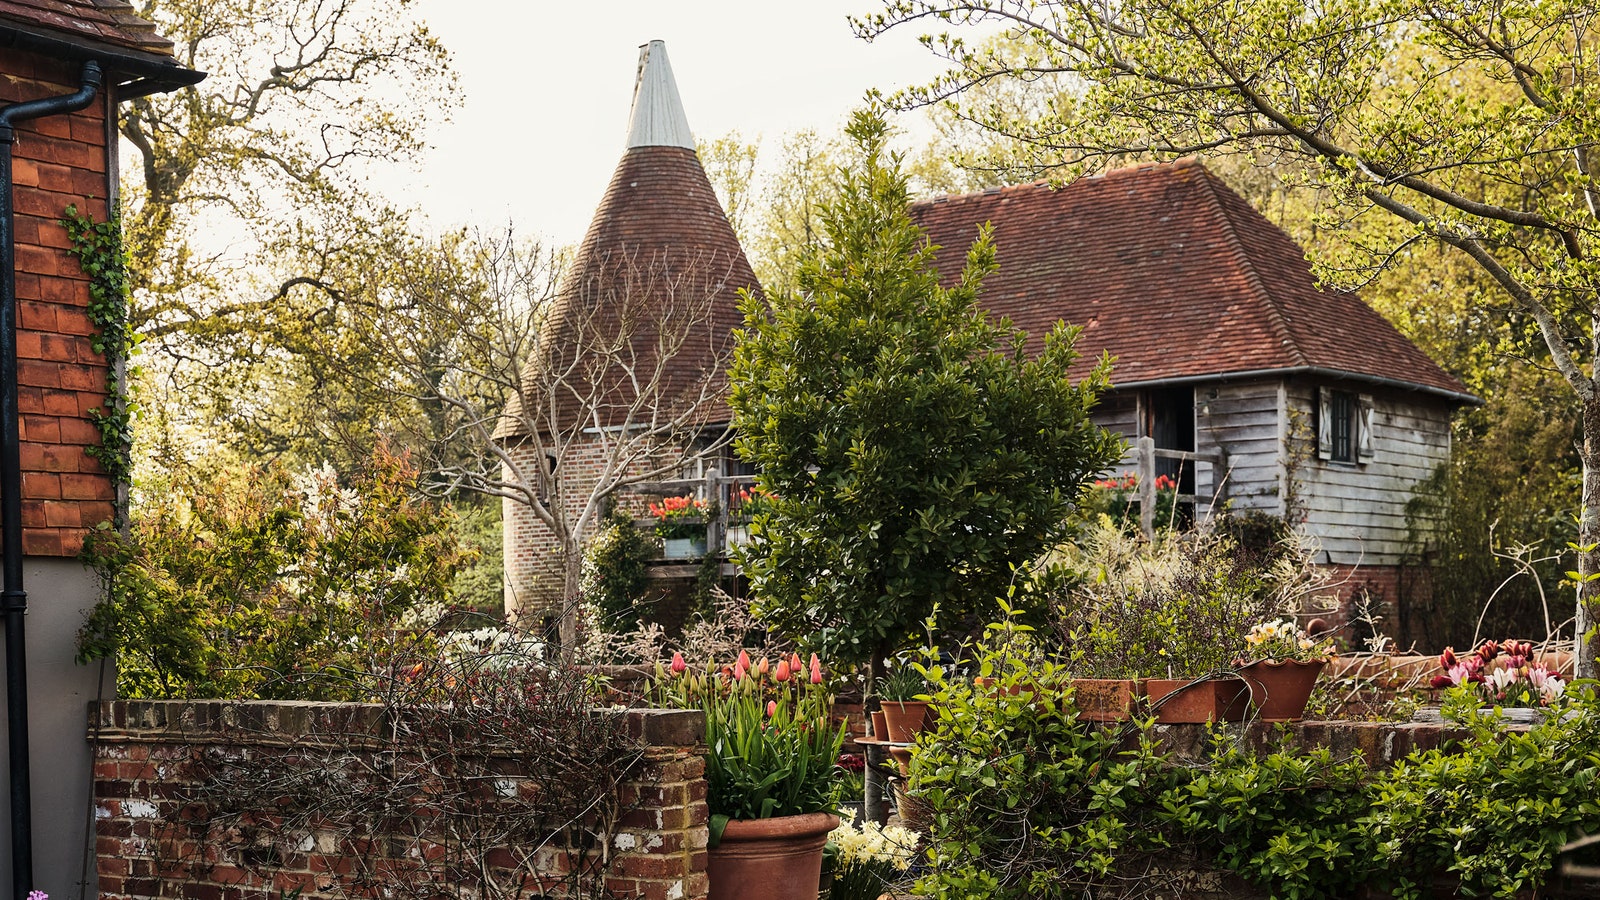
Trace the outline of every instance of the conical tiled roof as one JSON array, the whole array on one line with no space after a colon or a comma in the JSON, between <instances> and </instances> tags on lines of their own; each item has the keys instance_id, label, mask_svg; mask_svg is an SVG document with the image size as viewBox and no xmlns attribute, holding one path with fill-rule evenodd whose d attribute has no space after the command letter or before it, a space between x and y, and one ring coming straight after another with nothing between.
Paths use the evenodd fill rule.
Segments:
<instances>
[{"instance_id":1,"label":"conical tiled roof","mask_svg":"<svg viewBox=\"0 0 1600 900\"><path fill-rule=\"evenodd\" d=\"M700 422L724 421L725 366L735 330L743 323L736 303L740 289L759 290L756 278L696 155L662 44L658 41L643 47L627 147L561 286L541 333L541 350L524 375L524 396L511 401L501 419L495 436L508 439L526 433L531 423L545 433L569 428L577 420L607 428L637 421L638 381L659 375L660 389L643 391L672 409L706 395L716 398L695 417Z\"/></svg>"},{"instance_id":2,"label":"conical tiled roof","mask_svg":"<svg viewBox=\"0 0 1600 900\"><path fill-rule=\"evenodd\" d=\"M947 278L954 278L981 223L992 222L999 269L985 280L982 303L1036 337L1060 321L1081 326L1079 375L1104 351L1116 357L1112 381L1120 386L1184 378L1220 377L1265 371L1300 370L1397 385L1470 401L1465 388L1354 294L1319 290L1302 248L1198 162L1187 160L1172 164L1132 167L1077 181L1059 189L1036 183L920 202L913 207L913 216L939 250L939 265Z\"/></svg>"}]
</instances>

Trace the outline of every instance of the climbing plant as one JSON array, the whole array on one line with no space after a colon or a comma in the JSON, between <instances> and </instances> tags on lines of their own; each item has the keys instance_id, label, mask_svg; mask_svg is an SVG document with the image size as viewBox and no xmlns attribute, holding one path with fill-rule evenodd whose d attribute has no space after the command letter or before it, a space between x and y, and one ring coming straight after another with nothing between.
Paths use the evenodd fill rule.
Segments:
<instances>
[{"instance_id":1,"label":"climbing plant","mask_svg":"<svg viewBox=\"0 0 1600 900\"><path fill-rule=\"evenodd\" d=\"M88 317L97 331L90 337L94 351L103 355L107 365L105 380L106 396L103 410L90 410L89 417L100 433L100 445L86 450L118 485L128 483L131 472L132 424L137 409L124 388L123 373L138 339L129 321L129 297L127 279L127 257L123 247L120 216L114 209L107 221L97 222L71 204L60 221L71 239L71 250L89 281ZM117 518L123 517L119 504Z\"/></svg>"}]
</instances>

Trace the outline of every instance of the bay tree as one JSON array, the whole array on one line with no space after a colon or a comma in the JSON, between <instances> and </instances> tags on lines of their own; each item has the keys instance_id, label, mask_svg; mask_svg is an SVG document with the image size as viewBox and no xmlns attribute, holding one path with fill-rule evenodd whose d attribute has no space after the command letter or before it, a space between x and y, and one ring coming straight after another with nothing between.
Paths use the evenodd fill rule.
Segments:
<instances>
[{"instance_id":1,"label":"bay tree","mask_svg":"<svg viewBox=\"0 0 1600 900\"><path fill-rule=\"evenodd\" d=\"M1014 140L1037 170L1066 179L1115 161L1230 152L1293 168L1334 203L1323 222L1347 239L1329 242L1314 259L1322 278L1337 286L1354 286L1421 245L1443 245L1479 266L1503 298L1530 321L1580 410L1583 473L1575 574L1582 667L1594 673L1595 614L1600 611L1600 382L1597 378L1600 192L1594 181L1600 125L1597 7L1591 2L1500 3L1475 0L1135 0L1109 4L1091 0L889 0L882 12L855 20L858 33L869 39L895 27L928 27L923 43L951 63L946 76L897 96L898 105L948 104L969 120ZM1056 86L1041 113L963 100L970 87L998 80L1040 80ZM1012 52L999 54L974 36L999 29Z\"/></svg>"},{"instance_id":2,"label":"bay tree","mask_svg":"<svg viewBox=\"0 0 1600 900\"><path fill-rule=\"evenodd\" d=\"M860 151L858 164L837 174L836 197L822 208L820 240L802 258L795 287L743 300L745 324L730 372L730 405L739 455L760 467L761 484L775 495L770 514L758 517L742 559L758 611L769 624L804 639L834 663L868 663L876 679L887 656L917 640L925 619L937 612L937 629L956 632L982 624L996 609L1015 570L1064 537L1069 510L1084 483L1119 458L1121 440L1092 424L1088 414L1109 379L1110 361L1104 359L1075 384L1071 378L1076 330L1062 325L1033 342L1006 321L991 318L978 303L983 278L997 267L987 229L968 251L959 276L942 285L935 250L909 218L907 178L899 156L886 152L887 128L879 112L856 112L846 132Z\"/></svg>"}]
</instances>

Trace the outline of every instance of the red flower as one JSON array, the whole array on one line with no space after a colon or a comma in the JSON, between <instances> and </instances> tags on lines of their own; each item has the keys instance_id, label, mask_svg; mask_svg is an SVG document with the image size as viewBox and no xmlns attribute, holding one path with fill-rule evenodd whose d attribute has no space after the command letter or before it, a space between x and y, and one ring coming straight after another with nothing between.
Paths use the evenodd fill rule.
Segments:
<instances>
[{"instance_id":1,"label":"red flower","mask_svg":"<svg viewBox=\"0 0 1600 900\"><path fill-rule=\"evenodd\" d=\"M687 667L686 662L680 652L675 651L669 667L671 672L675 675L683 673Z\"/></svg>"}]
</instances>

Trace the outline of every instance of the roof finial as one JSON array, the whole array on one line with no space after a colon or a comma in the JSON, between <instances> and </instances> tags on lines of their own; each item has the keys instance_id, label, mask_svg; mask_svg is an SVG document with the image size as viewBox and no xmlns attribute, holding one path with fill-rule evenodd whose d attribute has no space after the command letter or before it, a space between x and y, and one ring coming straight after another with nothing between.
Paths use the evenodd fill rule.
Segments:
<instances>
[{"instance_id":1,"label":"roof finial","mask_svg":"<svg viewBox=\"0 0 1600 900\"><path fill-rule=\"evenodd\" d=\"M686 118L663 42L654 39L641 47L627 143L628 148L648 146L669 146L695 149L695 143Z\"/></svg>"}]
</instances>

